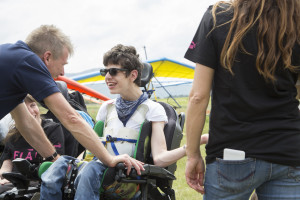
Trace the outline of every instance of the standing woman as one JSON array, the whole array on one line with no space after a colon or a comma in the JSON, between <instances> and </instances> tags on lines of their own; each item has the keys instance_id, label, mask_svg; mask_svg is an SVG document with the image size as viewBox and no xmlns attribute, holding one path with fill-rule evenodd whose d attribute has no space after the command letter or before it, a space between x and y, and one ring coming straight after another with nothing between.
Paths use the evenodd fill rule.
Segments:
<instances>
[{"instance_id":1,"label":"standing woman","mask_svg":"<svg viewBox=\"0 0 300 200\"><path fill-rule=\"evenodd\" d=\"M204 199L214 200L219 199L248 199L255 188L259 199L300 199L300 117L298 107L299 103L296 98L297 92L295 85L297 80L300 67L300 0L234 0L229 2L219 2L209 8L203 18L185 57L196 63L194 82L190 93L187 111L187 149L186 180L191 187L204 195ZM205 121L205 112L211 95L211 110L209 132L209 139L206 149L206 171L204 179L205 166L199 148L200 138ZM224 148L245 151L245 159L234 160L223 160L223 152Z\"/></svg>"}]
</instances>

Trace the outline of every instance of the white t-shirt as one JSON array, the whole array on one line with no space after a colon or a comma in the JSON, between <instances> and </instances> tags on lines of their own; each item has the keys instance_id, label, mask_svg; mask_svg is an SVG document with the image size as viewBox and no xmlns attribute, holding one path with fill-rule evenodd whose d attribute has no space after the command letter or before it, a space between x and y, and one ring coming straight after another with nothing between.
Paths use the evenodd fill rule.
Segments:
<instances>
[{"instance_id":1,"label":"white t-shirt","mask_svg":"<svg viewBox=\"0 0 300 200\"><path fill-rule=\"evenodd\" d=\"M109 119L107 119L108 113L108 105L113 104L115 105L116 99L104 102L100 108L96 117L96 121L103 121L105 124L105 128L102 140L106 140L105 139L108 135L112 137L134 140L138 139L138 134L142 124L145 120L155 122L163 122L167 123L168 121L166 113L162 105L149 99L148 99L141 104L138 109L130 118L126 124L125 128L123 124L118 117L115 108L109 115ZM135 143L125 142L113 142L119 154L127 154L133 156L135 148ZM106 147L111 154L116 154L112 147L110 142Z\"/></svg>"},{"instance_id":2,"label":"white t-shirt","mask_svg":"<svg viewBox=\"0 0 300 200\"><path fill-rule=\"evenodd\" d=\"M149 109L147 113L146 114L146 120L154 122L163 121L166 123L168 122L167 116L165 111L162 105L149 99L145 101L142 104L146 105ZM103 103L98 112L96 118L97 121L101 121L105 122L105 121L107 114L107 105L113 103L111 104L115 104L116 100L117 99L112 99L114 100L109 100ZM129 120L126 125L126 127L133 128L137 130L139 130L141 124L135 124L130 120ZM119 120L118 127L123 127L123 123Z\"/></svg>"},{"instance_id":3,"label":"white t-shirt","mask_svg":"<svg viewBox=\"0 0 300 200\"><path fill-rule=\"evenodd\" d=\"M12 118L10 114L7 114L5 117L0 120L0 140L2 141L6 136L8 132L11 125L14 124L14 120Z\"/></svg>"}]
</instances>

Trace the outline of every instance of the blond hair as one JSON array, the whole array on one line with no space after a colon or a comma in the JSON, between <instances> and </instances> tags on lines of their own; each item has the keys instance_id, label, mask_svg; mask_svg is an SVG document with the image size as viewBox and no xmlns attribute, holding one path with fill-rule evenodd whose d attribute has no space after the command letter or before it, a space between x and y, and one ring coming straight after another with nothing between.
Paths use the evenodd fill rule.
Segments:
<instances>
[{"instance_id":1,"label":"blond hair","mask_svg":"<svg viewBox=\"0 0 300 200\"><path fill-rule=\"evenodd\" d=\"M57 28L53 25L43 25L38 28L32 31L27 37L25 41L32 51L36 53L38 56L42 56L46 51L50 51L53 55L53 59L57 59L61 57L63 53L63 49L65 46L68 50L70 57L73 53L73 46L68 36L67 36L63 33Z\"/></svg>"}]
</instances>

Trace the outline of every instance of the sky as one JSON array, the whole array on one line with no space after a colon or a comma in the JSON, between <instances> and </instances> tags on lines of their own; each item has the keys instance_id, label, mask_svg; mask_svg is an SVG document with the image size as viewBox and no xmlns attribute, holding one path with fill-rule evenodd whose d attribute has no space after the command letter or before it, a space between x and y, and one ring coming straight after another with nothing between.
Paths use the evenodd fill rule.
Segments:
<instances>
[{"instance_id":1,"label":"sky","mask_svg":"<svg viewBox=\"0 0 300 200\"><path fill-rule=\"evenodd\" d=\"M216 0L84 0L53 0L49 1L43 0L0 0L0 25L1 29L0 34L0 44L7 43L14 43L19 40L25 40L28 34L33 30L43 24L53 24L62 30L65 34L69 36L74 46L75 54L69 59L69 63L65 67L65 73L77 73L90 69L103 67L102 60L103 54L117 44L121 44L134 46L139 54L142 61L159 59L165 57L180 62L194 66L195 65L184 58L184 55L197 29L201 19L208 6L218 1Z\"/></svg>"}]
</instances>

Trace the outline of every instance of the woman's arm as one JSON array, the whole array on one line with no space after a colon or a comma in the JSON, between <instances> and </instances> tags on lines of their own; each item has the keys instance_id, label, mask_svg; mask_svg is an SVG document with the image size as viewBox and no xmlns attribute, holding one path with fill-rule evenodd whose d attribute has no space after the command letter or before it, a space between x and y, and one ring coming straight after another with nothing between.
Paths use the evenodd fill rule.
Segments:
<instances>
[{"instance_id":1,"label":"woman's arm","mask_svg":"<svg viewBox=\"0 0 300 200\"><path fill-rule=\"evenodd\" d=\"M206 118L206 112L209 101L214 71L213 69L197 63L195 71L194 79L192 88L189 95L189 100L187 110L186 124L187 144L187 156L190 157L199 156L200 154L199 146L200 146L202 132L203 130Z\"/></svg>"},{"instance_id":2,"label":"woman's arm","mask_svg":"<svg viewBox=\"0 0 300 200\"><path fill-rule=\"evenodd\" d=\"M213 69L197 63L195 71L193 85L189 97L189 101L187 109L186 126L187 146L186 150L187 158L186 171L185 173L187 182L190 187L203 194L204 192L203 184L204 182L204 174L205 168L203 160L200 151L201 137L205 122L206 118L206 110L209 102L210 94L214 72Z\"/></svg>"}]
</instances>

